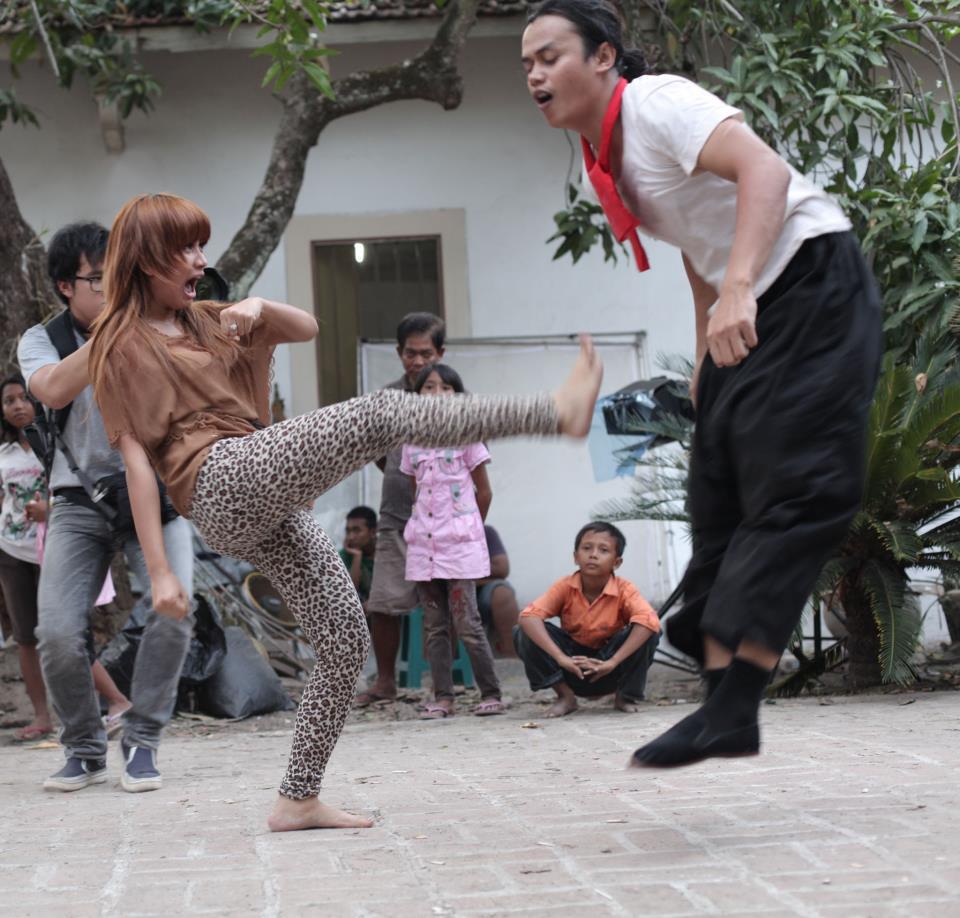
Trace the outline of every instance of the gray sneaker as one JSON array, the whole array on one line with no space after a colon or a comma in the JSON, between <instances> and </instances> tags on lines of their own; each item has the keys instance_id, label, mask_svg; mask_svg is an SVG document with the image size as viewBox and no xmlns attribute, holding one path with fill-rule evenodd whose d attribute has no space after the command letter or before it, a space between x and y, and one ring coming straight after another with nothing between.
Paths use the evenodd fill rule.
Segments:
<instances>
[{"instance_id":1,"label":"gray sneaker","mask_svg":"<svg viewBox=\"0 0 960 918\"><path fill-rule=\"evenodd\" d=\"M131 792L144 792L160 789L162 785L162 778L155 764L156 751L152 749L128 744L121 739L121 748L123 753L124 765L121 777L121 784L124 790Z\"/></svg>"},{"instance_id":2,"label":"gray sneaker","mask_svg":"<svg viewBox=\"0 0 960 918\"><path fill-rule=\"evenodd\" d=\"M93 784L105 783L107 779L106 760L88 760L70 756L62 769L46 779L43 784L44 789L66 792L76 791Z\"/></svg>"}]
</instances>

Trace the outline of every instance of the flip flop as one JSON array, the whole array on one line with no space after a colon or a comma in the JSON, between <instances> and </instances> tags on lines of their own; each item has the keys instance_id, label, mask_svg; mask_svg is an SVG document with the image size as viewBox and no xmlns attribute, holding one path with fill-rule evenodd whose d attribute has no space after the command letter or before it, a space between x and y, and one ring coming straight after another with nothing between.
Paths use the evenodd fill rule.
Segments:
<instances>
[{"instance_id":1,"label":"flip flop","mask_svg":"<svg viewBox=\"0 0 960 918\"><path fill-rule=\"evenodd\" d=\"M488 699L481 702L473 708L472 713L476 716L485 716L500 715L506 713L506 707L500 699Z\"/></svg>"},{"instance_id":2,"label":"flip flop","mask_svg":"<svg viewBox=\"0 0 960 918\"><path fill-rule=\"evenodd\" d=\"M35 741L49 735L53 732L52 728L44 728L39 726L31 725L16 730L13 737L14 742L22 743Z\"/></svg>"},{"instance_id":3,"label":"flip flop","mask_svg":"<svg viewBox=\"0 0 960 918\"><path fill-rule=\"evenodd\" d=\"M364 708L380 702L395 702L397 697L383 696L368 690L359 694L354 697L353 704L354 708Z\"/></svg>"},{"instance_id":4,"label":"flip flop","mask_svg":"<svg viewBox=\"0 0 960 918\"><path fill-rule=\"evenodd\" d=\"M104 716L102 720L108 739L112 738L123 728L123 716L132 708L132 703L129 707L116 714Z\"/></svg>"},{"instance_id":5,"label":"flip flop","mask_svg":"<svg viewBox=\"0 0 960 918\"><path fill-rule=\"evenodd\" d=\"M454 716L454 712L439 704L435 703L428 703L423 708L420 715L420 719L428 720L437 719L442 719Z\"/></svg>"}]
</instances>

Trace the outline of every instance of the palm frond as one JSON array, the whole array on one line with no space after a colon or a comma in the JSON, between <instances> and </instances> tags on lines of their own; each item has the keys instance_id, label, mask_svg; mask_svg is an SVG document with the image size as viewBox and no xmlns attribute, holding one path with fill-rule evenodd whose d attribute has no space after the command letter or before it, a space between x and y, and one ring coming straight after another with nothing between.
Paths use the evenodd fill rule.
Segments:
<instances>
[{"instance_id":1,"label":"palm frond","mask_svg":"<svg viewBox=\"0 0 960 918\"><path fill-rule=\"evenodd\" d=\"M884 523L885 533L884 537L894 561L900 564L909 565L914 562L924 546L924 540L917 534L916 527L909 523L900 520Z\"/></svg>"},{"instance_id":2,"label":"palm frond","mask_svg":"<svg viewBox=\"0 0 960 918\"><path fill-rule=\"evenodd\" d=\"M812 592L812 596L829 596L836 588L841 578L849 572L854 563L852 559L837 555L828 560L818 576Z\"/></svg>"},{"instance_id":3,"label":"palm frond","mask_svg":"<svg viewBox=\"0 0 960 918\"><path fill-rule=\"evenodd\" d=\"M905 685L915 680L916 675L911 662L918 645L922 621L919 615L915 598L908 593L905 573L871 559L864 566L861 572L861 582L870 600L871 610L877 623L880 637L880 652L879 659L883 681Z\"/></svg>"},{"instance_id":4,"label":"palm frond","mask_svg":"<svg viewBox=\"0 0 960 918\"><path fill-rule=\"evenodd\" d=\"M930 395L910 417L908 423L903 427L894 473L895 482L894 487L898 490L927 465L923 457L925 445L937 439L939 431L949 431L948 436L955 436L954 429L960 421L960 383L954 383Z\"/></svg>"}]
</instances>

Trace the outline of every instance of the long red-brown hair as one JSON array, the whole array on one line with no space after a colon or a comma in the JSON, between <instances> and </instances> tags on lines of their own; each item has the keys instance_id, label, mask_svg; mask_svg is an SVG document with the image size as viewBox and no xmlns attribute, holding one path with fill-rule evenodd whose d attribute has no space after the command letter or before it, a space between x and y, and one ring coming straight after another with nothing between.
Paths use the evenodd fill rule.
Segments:
<instances>
[{"instance_id":1,"label":"long red-brown hair","mask_svg":"<svg viewBox=\"0 0 960 918\"><path fill-rule=\"evenodd\" d=\"M141 194L126 203L116 217L111 230L105 255L103 276L106 306L92 326L90 373L97 398L115 380L126 355L139 353L142 348L152 352L162 366L169 368L174 385L176 380L167 350L144 320L150 297L149 275L163 276L169 274L186 247L198 242L205 245L210 236L210 221L205 212L192 201L170 194ZM197 302L178 312L177 317L184 332L195 344L225 360L238 345L221 330L219 316L222 303Z\"/></svg>"}]
</instances>

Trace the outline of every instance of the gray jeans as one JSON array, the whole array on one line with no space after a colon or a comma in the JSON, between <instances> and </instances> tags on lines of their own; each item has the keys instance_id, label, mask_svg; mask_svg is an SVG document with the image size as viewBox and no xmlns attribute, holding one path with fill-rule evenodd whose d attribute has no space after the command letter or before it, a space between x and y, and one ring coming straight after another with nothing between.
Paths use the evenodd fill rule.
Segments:
<instances>
[{"instance_id":1,"label":"gray jeans","mask_svg":"<svg viewBox=\"0 0 960 918\"><path fill-rule=\"evenodd\" d=\"M85 639L94 602L102 586L115 549L105 519L94 510L55 499L49 525L39 586L37 639L44 679L54 710L62 726L60 739L68 758L101 759L106 756L107 740L93 683ZM179 622L150 610L136 661L131 690L132 709L124 716L124 738L128 744L157 748L163 726L169 721L174 709L180 672L188 649L192 631L192 615ZM180 517L164 526L165 548L171 568L188 593L192 594L193 566L192 532L188 521ZM150 584L140 544L132 538L122 547L129 567L141 583Z\"/></svg>"}]
</instances>

